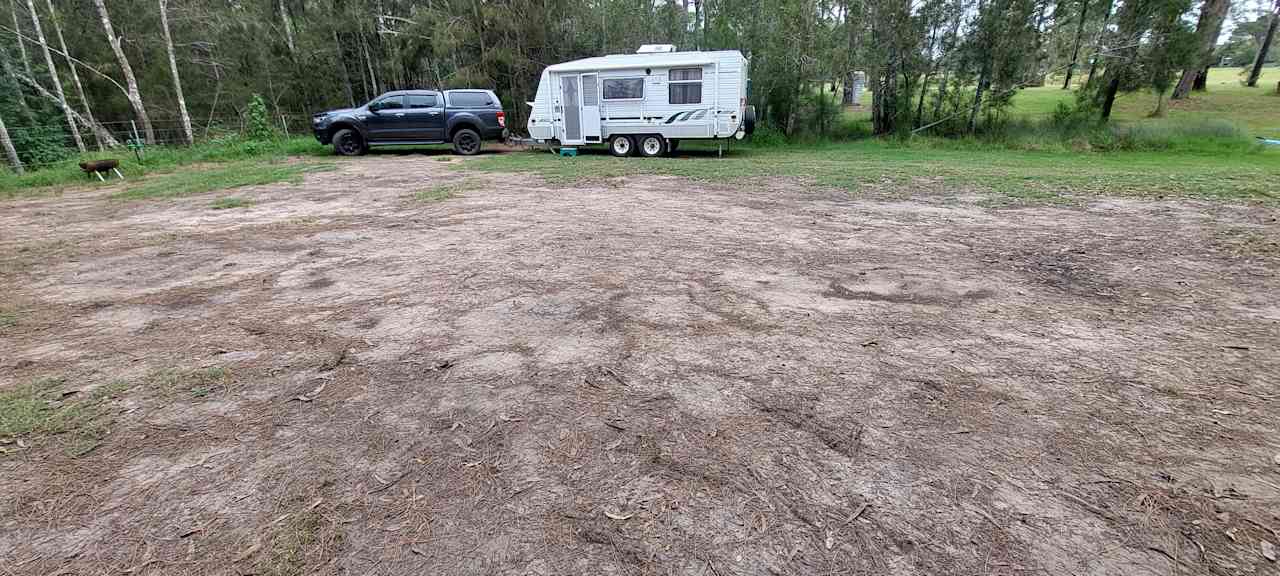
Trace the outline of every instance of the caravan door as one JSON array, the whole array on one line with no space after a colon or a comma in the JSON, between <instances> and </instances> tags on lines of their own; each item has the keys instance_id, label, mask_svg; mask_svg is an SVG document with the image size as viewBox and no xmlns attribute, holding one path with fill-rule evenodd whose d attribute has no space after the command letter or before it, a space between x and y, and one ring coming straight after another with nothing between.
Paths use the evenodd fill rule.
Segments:
<instances>
[{"instance_id":1,"label":"caravan door","mask_svg":"<svg viewBox=\"0 0 1280 576\"><path fill-rule=\"evenodd\" d=\"M581 117L582 135L584 140L589 143L601 143L601 117L599 105L600 93L597 73L581 75L581 92L582 102Z\"/></svg>"},{"instance_id":2,"label":"caravan door","mask_svg":"<svg viewBox=\"0 0 1280 576\"><path fill-rule=\"evenodd\" d=\"M561 103L563 114L562 119L560 140L563 145L585 144L582 133L581 114L582 110L580 94L579 75L574 75L560 75L561 85Z\"/></svg>"}]
</instances>

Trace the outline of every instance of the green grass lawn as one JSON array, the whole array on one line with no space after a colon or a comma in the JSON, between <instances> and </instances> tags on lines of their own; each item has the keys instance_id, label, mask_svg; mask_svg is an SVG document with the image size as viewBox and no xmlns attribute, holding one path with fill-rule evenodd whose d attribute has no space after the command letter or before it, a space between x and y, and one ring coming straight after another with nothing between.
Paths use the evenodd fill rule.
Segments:
<instances>
[{"instance_id":1,"label":"green grass lawn","mask_svg":"<svg viewBox=\"0 0 1280 576\"><path fill-rule=\"evenodd\" d=\"M957 191L972 185L1014 198L1050 199L1069 194L1156 196L1184 196L1275 201L1280 195L1275 183L1280 179L1280 150L1257 149L1229 155L1179 152L1112 152L1028 151L994 147L979 147L939 140L919 140L907 145L875 139L837 144L764 148L739 145L722 158L704 147L690 147L683 157L669 159L615 158L600 152L565 159L544 151L495 155L461 165L458 169L537 174L559 184L638 174L678 175L701 181L728 183L757 181L770 176L787 176L808 179L818 185L844 189L855 195L864 189L900 186L906 192L940 182Z\"/></svg>"},{"instance_id":2,"label":"green grass lawn","mask_svg":"<svg viewBox=\"0 0 1280 576\"><path fill-rule=\"evenodd\" d=\"M1167 102L1167 119L1172 122L1215 120L1228 120L1237 124L1247 135L1280 138L1280 96L1276 96L1276 83L1280 81L1280 67L1265 67L1256 88L1250 88L1243 86L1239 67L1211 68L1205 92L1193 92L1188 99ZM1014 114L1041 119L1050 116L1059 102L1072 102L1073 92L1061 90L1061 78L1051 78L1046 86L1021 90L1014 98ZM1139 91L1119 95L1112 117L1121 122L1144 122L1157 105L1155 95L1149 91Z\"/></svg>"},{"instance_id":3,"label":"green grass lawn","mask_svg":"<svg viewBox=\"0 0 1280 576\"><path fill-rule=\"evenodd\" d=\"M0 169L0 200L11 197L56 192L66 187L79 186L94 187L120 184L115 175L108 174L105 183L85 175L76 164L80 161L107 158L120 159L120 170L126 178L126 189L112 197L127 198L178 196L216 189L294 179L305 166L283 165L283 161L290 156L317 156L330 154L330 149L322 146L311 136L271 141L250 141L234 139L199 143L193 146L159 146L147 148L140 159L127 149L90 152L39 170L31 170L22 175Z\"/></svg>"},{"instance_id":4,"label":"green grass lawn","mask_svg":"<svg viewBox=\"0 0 1280 576\"><path fill-rule=\"evenodd\" d=\"M1124 124L1155 122L1178 124L1215 120L1232 122L1246 135L1280 138L1280 96L1276 95L1276 83L1280 81L1280 67L1265 67L1256 88L1243 87L1239 68L1211 68L1205 92L1193 92L1190 98L1179 101L1167 101L1167 117L1162 120L1147 118L1156 106L1156 98L1149 90L1119 94L1113 113L1113 121ZM1060 102L1072 103L1075 92L1061 89L1062 77L1050 77L1045 86L1021 89L1014 97L1011 113L1014 117L1032 119L1048 119ZM863 107L846 111L842 118L846 122L870 124L870 96L866 94ZM1084 81L1081 75L1074 84Z\"/></svg>"}]
</instances>

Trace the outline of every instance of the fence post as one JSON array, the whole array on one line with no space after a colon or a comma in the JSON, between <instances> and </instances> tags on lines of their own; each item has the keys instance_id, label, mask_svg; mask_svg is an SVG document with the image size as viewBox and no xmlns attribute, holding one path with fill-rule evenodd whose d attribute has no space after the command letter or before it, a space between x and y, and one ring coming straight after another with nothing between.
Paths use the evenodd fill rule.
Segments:
<instances>
[{"instance_id":1,"label":"fence post","mask_svg":"<svg viewBox=\"0 0 1280 576\"><path fill-rule=\"evenodd\" d=\"M140 164L142 163L142 141L139 135L135 120L130 120L131 128L133 136L133 146L130 147L135 151L135 156Z\"/></svg>"}]
</instances>

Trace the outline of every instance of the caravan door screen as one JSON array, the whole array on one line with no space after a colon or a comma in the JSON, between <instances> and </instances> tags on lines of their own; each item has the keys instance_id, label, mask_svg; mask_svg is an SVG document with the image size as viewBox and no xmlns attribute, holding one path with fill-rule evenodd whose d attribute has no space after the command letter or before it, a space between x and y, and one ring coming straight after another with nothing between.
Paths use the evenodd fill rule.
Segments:
<instances>
[{"instance_id":1,"label":"caravan door screen","mask_svg":"<svg viewBox=\"0 0 1280 576\"><path fill-rule=\"evenodd\" d=\"M563 133L562 142L566 144L583 144L581 125L581 106L579 80L579 75L561 76L562 94L562 102L564 114L563 119Z\"/></svg>"}]
</instances>

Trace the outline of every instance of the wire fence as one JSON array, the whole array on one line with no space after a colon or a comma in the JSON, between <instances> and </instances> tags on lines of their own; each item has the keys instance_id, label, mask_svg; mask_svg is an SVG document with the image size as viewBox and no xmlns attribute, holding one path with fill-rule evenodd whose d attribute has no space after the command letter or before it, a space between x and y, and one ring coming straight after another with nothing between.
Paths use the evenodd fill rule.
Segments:
<instances>
[{"instance_id":1,"label":"wire fence","mask_svg":"<svg viewBox=\"0 0 1280 576\"><path fill-rule=\"evenodd\" d=\"M144 154L147 147L179 147L187 145L185 131L179 119L151 120L153 138L149 141L144 127L140 122L132 121L95 122L101 131L77 123L77 130L88 154L102 152L131 153L132 148L140 144ZM61 148L68 157L50 161L24 161L23 165L29 169L76 164L80 160L74 137L65 123L47 123L49 124L7 126L7 130L20 155L26 152L23 148ZM192 132L193 144L222 140L230 140L247 136L249 129L247 119L243 116L210 117L192 120ZM285 138L310 135L311 114L275 114L272 119L272 128L280 136ZM101 133L110 135L117 147L108 147L108 142Z\"/></svg>"}]
</instances>

